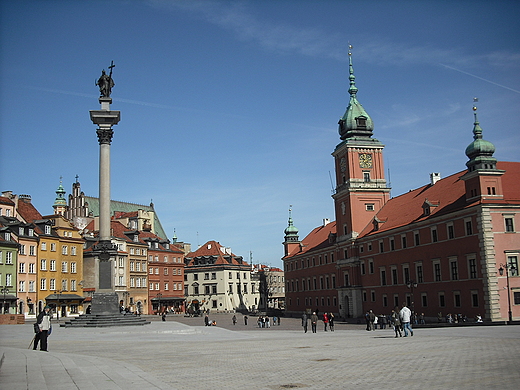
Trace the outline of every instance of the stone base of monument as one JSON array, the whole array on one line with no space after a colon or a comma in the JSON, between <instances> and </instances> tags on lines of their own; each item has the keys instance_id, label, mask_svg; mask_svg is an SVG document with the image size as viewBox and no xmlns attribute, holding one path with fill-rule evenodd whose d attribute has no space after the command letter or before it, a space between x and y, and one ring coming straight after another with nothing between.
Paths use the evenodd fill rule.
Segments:
<instances>
[{"instance_id":1,"label":"stone base of monument","mask_svg":"<svg viewBox=\"0 0 520 390\"><path fill-rule=\"evenodd\" d=\"M66 321L59 326L64 327L102 327L125 326L133 326L150 324L151 322L132 314L124 314L120 313L118 297L117 293L95 293L92 298L91 313L89 314L84 314Z\"/></svg>"}]
</instances>

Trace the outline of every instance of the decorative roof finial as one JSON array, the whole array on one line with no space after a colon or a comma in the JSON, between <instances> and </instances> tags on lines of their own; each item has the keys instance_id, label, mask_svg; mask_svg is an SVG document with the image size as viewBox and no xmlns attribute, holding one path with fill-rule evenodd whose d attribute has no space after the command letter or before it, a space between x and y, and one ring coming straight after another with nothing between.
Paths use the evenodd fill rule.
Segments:
<instances>
[{"instance_id":1,"label":"decorative roof finial","mask_svg":"<svg viewBox=\"0 0 520 390\"><path fill-rule=\"evenodd\" d=\"M352 51L353 46L349 43L348 49L349 61L349 74L350 86L348 91L351 96L355 97L356 94L358 90L356 86L355 85L355 78L352 61Z\"/></svg>"},{"instance_id":2,"label":"decorative roof finial","mask_svg":"<svg viewBox=\"0 0 520 390\"><path fill-rule=\"evenodd\" d=\"M476 103L478 102L478 98L474 96L473 101L473 108L472 108L474 112L474 130L473 128L474 139L481 139L482 137L482 129L478 121L477 114L477 108Z\"/></svg>"}]
</instances>

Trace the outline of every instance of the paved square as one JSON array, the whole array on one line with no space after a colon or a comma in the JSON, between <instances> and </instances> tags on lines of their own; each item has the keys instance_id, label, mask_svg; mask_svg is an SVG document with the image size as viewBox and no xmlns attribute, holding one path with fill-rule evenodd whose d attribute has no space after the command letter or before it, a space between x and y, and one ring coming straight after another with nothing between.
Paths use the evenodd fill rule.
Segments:
<instances>
[{"instance_id":1,"label":"paved square","mask_svg":"<svg viewBox=\"0 0 520 390\"><path fill-rule=\"evenodd\" d=\"M242 321L233 327L229 315L216 315L218 327L203 327L201 318L169 317L166 322L156 321L142 327L96 328L55 328L49 339L49 353L27 349L32 336L32 324L0 326L0 353L3 357L0 375L0 387L7 389L202 389L346 389L361 388L378 389L391 388L420 389L516 389L520 388L520 326L486 326L416 329L413 337L395 338L392 329L367 332L363 325L337 324L335 332L324 332L320 326L317 334L302 332L299 319L282 319L282 324L268 329L256 329L253 317L246 327Z\"/></svg>"}]
</instances>

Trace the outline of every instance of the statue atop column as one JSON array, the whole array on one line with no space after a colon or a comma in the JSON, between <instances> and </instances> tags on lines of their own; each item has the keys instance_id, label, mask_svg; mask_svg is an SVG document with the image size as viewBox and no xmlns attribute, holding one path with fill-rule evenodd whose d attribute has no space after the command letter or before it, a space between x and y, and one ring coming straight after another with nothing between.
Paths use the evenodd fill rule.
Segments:
<instances>
[{"instance_id":1,"label":"statue atop column","mask_svg":"<svg viewBox=\"0 0 520 390\"><path fill-rule=\"evenodd\" d=\"M115 84L112 78L112 70L115 66L112 61L110 67L109 65L110 72L108 76L103 68L102 73L99 79L97 80L96 85L99 86L100 93L100 97L110 97L112 86L113 88Z\"/></svg>"}]
</instances>

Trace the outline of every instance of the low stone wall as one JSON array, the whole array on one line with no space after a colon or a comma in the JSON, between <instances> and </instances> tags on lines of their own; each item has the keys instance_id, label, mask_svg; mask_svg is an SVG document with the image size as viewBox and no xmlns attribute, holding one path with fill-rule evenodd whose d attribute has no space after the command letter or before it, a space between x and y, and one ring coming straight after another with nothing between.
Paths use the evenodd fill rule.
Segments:
<instances>
[{"instance_id":1,"label":"low stone wall","mask_svg":"<svg viewBox=\"0 0 520 390\"><path fill-rule=\"evenodd\" d=\"M0 316L0 325L10 325L25 324L25 316L22 314L3 314L1 315Z\"/></svg>"}]
</instances>

